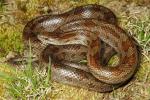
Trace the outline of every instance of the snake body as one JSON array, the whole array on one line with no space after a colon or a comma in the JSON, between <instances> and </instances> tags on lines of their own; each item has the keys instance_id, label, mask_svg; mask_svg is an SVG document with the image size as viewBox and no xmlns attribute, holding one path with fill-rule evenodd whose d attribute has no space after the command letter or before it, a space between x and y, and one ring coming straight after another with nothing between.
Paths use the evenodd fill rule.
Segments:
<instances>
[{"instance_id":1,"label":"snake body","mask_svg":"<svg viewBox=\"0 0 150 100\"><path fill-rule=\"evenodd\" d=\"M27 23L24 29L23 34L23 38L26 46L29 46L28 42L30 39L33 51L42 61L47 62L49 61L49 57L51 57L52 61L51 69L52 73L52 80L72 85L78 87L86 88L90 90L101 92L106 92L111 91L116 88L117 88L131 78L136 71L139 59L138 50L135 41L123 30L117 25L117 19L113 12L107 8L96 4L89 5L77 7L69 11L62 14L43 15L34 19ZM109 67L107 64L111 57L117 53L119 56L119 64L114 67ZM77 63L82 60L87 60L87 64Z\"/></svg>"}]
</instances>

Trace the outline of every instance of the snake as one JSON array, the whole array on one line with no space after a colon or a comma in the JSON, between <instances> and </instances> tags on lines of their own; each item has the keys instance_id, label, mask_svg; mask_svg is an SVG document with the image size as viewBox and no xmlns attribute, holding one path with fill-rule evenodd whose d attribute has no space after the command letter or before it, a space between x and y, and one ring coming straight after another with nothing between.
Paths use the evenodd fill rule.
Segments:
<instances>
[{"instance_id":1,"label":"snake","mask_svg":"<svg viewBox=\"0 0 150 100\"><path fill-rule=\"evenodd\" d=\"M135 72L136 72L139 60L139 55L138 51L137 44L133 38L129 34L119 27L117 19L114 13L109 9L103 6L95 4L89 4L87 5L79 6L63 13L59 14L51 14L39 16L33 19L26 24L23 33L23 39L26 47L32 46L33 51L41 61L48 63L50 57L52 62L51 67L51 72L52 80L77 87L85 88L89 90L100 92L109 92L119 87L130 79L131 79ZM115 66L109 66L108 62L114 54L117 54L119 58L119 63ZM87 63L85 64L80 63L81 60L87 60Z\"/></svg>"}]
</instances>

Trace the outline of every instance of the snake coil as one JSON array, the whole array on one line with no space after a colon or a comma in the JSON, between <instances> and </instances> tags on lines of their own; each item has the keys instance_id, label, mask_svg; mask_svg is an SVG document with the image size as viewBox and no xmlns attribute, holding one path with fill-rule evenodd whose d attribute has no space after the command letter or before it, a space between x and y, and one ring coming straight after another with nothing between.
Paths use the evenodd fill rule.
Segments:
<instances>
[{"instance_id":1,"label":"snake coil","mask_svg":"<svg viewBox=\"0 0 150 100\"><path fill-rule=\"evenodd\" d=\"M40 16L28 22L24 29L23 34L23 38L26 46L30 46L28 42L30 39L33 51L42 61L47 62L49 61L49 57L51 58L52 62L51 68L52 80L63 83L92 90L99 92L109 92L123 84L132 77L136 70L138 65L139 57L137 46L134 40L122 29L117 25L117 19L113 12L109 9L105 7L99 5L93 4L89 4L91 5L80 6L73 9L67 12L60 14L56 14L46 15ZM119 58L119 62L115 67L111 67L107 64L110 59L114 54L118 54ZM80 63L81 60L87 60L87 64Z\"/></svg>"}]
</instances>

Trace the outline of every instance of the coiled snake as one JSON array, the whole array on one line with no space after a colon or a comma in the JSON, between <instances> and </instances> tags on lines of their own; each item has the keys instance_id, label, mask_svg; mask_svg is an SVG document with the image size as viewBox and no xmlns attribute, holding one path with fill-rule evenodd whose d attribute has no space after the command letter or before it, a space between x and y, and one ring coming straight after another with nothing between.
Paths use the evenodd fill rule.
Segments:
<instances>
[{"instance_id":1,"label":"coiled snake","mask_svg":"<svg viewBox=\"0 0 150 100\"><path fill-rule=\"evenodd\" d=\"M30 39L33 51L43 62L48 62L50 57L52 61L51 69L52 79L55 81L60 82L78 87L86 88L90 90L101 92L106 92L111 91L116 88L117 88L131 78L136 71L139 59L138 50L135 41L123 30L117 25L117 19L113 12L107 8L99 5L93 4L77 7L69 11L62 14L58 14L44 15L36 18L27 23L24 29L23 36L24 41L27 47L29 46L28 42ZM111 57L117 53L119 56L119 64L113 67L109 67L107 64ZM78 63L82 60L87 60L87 64Z\"/></svg>"}]
</instances>

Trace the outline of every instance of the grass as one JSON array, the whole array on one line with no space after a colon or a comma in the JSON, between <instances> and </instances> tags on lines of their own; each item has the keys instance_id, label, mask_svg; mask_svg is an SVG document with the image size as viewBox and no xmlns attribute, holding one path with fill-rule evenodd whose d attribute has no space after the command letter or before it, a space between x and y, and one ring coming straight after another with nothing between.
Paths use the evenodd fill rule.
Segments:
<instances>
[{"instance_id":1,"label":"grass","mask_svg":"<svg viewBox=\"0 0 150 100\"><path fill-rule=\"evenodd\" d=\"M138 20L134 19L130 19L130 21L126 24L127 28L127 29L131 30L130 33L134 33L134 34L131 35L134 35L135 34L136 38L136 39L140 45L143 49L143 53L147 55L148 55L148 54L150 50L150 33L149 35L150 31L150 23L149 25L150 21L150 16L148 16L143 19L136 19Z\"/></svg>"},{"instance_id":2,"label":"grass","mask_svg":"<svg viewBox=\"0 0 150 100\"><path fill-rule=\"evenodd\" d=\"M44 99L48 98L54 100L87 100L128 100L126 99L133 100L150 100L150 77L149 79L150 69L149 67L150 63L150 53L149 55L150 49L150 17L149 15L150 9L142 7L143 6L138 6L142 0L132 0L132 2L138 3L133 6L130 2L124 10L123 1L125 0L121 0L119 3L117 0L113 1L109 0L61 0L60 2L56 0L29 0L29 2L23 2L26 9L26 11L20 9L13 11L7 11L5 6L0 1L0 57L5 57L9 51L13 51L21 53L23 52L22 31L24 26L27 21L41 14L41 10L43 10L43 6L49 7L52 9L58 9L55 11L64 11L70 8L74 7L78 5L95 3L104 5L112 9L116 13L119 18L120 26L122 27L132 35L142 48L142 59L141 64L139 70L131 82L123 87L116 90L110 93L104 93L104 94L73 87L54 82L50 82L50 69L47 73L45 69L42 70L37 67L34 69L31 63L32 60L30 59L24 70L17 70L11 66L7 67L8 65L4 63L0 63L0 76L4 78L0 78L0 99L6 99L10 98L15 99ZM142 11L138 14L134 13L134 11L138 7L138 11ZM18 4L22 4L22 1L16 0ZM114 64L113 60L109 63Z\"/></svg>"},{"instance_id":3,"label":"grass","mask_svg":"<svg viewBox=\"0 0 150 100\"><path fill-rule=\"evenodd\" d=\"M25 68L21 71L17 70L13 70L13 69L9 67L12 72L10 73L12 74L1 71L0 72L0 77L5 83L6 81L6 86L8 94L4 96L11 97L13 99L22 99L20 100L33 99L44 100L49 96L51 99L50 93L52 96L51 89L52 91L52 86L50 80L50 63L48 66L48 71L47 71L44 69L40 71L39 72L38 68L33 68L32 65L32 60L29 56L28 63ZM30 54L31 56L31 51ZM50 95L47 95L48 94Z\"/></svg>"}]
</instances>

